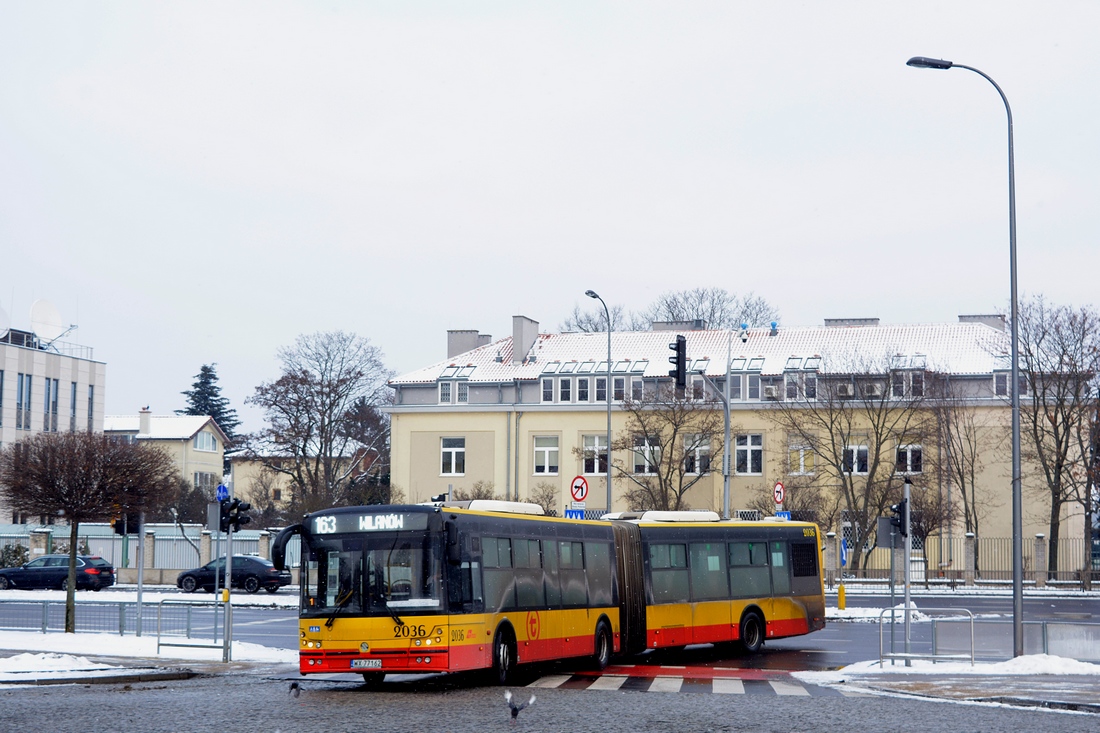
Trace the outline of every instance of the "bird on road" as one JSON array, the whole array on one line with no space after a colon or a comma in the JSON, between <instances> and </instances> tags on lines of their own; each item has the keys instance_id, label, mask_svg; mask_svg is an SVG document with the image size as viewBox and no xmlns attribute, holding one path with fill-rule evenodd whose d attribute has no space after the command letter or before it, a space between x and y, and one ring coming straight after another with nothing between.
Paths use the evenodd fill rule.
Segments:
<instances>
[{"instance_id":1,"label":"bird on road","mask_svg":"<svg viewBox=\"0 0 1100 733\"><path fill-rule=\"evenodd\" d=\"M505 699L510 709L511 721L514 725L520 711L534 703L536 699L535 695L533 693L527 702L517 702L513 700L513 694L509 691L505 691Z\"/></svg>"},{"instance_id":2,"label":"bird on road","mask_svg":"<svg viewBox=\"0 0 1100 733\"><path fill-rule=\"evenodd\" d=\"M300 684L296 681L291 681L289 688L289 694L297 699L300 693Z\"/></svg>"}]
</instances>

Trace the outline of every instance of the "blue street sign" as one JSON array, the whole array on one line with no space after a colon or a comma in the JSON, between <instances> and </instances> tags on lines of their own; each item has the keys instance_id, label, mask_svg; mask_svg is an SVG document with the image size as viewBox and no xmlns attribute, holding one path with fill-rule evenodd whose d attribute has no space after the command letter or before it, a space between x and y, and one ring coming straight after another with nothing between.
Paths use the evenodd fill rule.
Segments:
<instances>
[{"instance_id":1,"label":"blue street sign","mask_svg":"<svg viewBox=\"0 0 1100 733\"><path fill-rule=\"evenodd\" d=\"M776 517L782 519L791 520L791 511L776 511Z\"/></svg>"},{"instance_id":2,"label":"blue street sign","mask_svg":"<svg viewBox=\"0 0 1100 733\"><path fill-rule=\"evenodd\" d=\"M846 566L848 554L848 550L846 538L842 538L840 546L840 558L841 566Z\"/></svg>"},{"instance_id":3,"label":"blue street sign","mask_svg":"<svg viewBox=\"0 0 1100 733\"><path fill-rule=\"evenodd\" d=\"M227 500L229 497L229 492L227 488L224 484L219 484L216 491L216 498L219 502Z\"/></svg>"},{"instance_id":4,"label":"blue street sign","mask_svg":"<svg viewBox=\"0 0 1100 733\"><path fill-rule=\"evenodd\" d=\"M579 510L565 509L565 518L570 519L584 519L584 510Z\"/></svg>"}]
</instances>

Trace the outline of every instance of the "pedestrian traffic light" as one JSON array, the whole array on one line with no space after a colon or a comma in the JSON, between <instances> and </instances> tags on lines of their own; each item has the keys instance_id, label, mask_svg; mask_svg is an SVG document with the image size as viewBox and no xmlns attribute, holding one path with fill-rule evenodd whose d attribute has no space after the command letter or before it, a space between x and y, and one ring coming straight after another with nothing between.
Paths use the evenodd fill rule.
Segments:
<instances>
[{"instance_id":1,"label":"pedestrian traffic light","mask_svg":"<svg viewBox=\"0 0 1100 733\"><path fill-rule=\"evenodd\" d=\"M219 527L222 532L228 532L231 525L230 508L233 500L226 499L219 502L220 507L219 512Z\"/></svg>"},{"instance_id":2,"label":"pedestrian traffic light","mask_svg":"<svg viewBox=\"0 0 1100 733\"><path fill-rule=\"evenodd\" d=\"M228 504L226 525L234 531L239 531L242 525L245 525L251 522L251 517L245 513L251 509L251 505L236 498L222 504Z\"/></svg>"},{"instance_id":3,"label":"pedestrian traffic light","mask_svg":"<svg viewBox=\"0 0 1100 733\"><path fill-rule=\"evenodd\" d=\"M674 364L674 368L669 370L668 375L674 378L676 388L682 390L686 388L686 338L682 335L677 335L675 342L669 344L669 348L675 352L674 356L669 357L669 362Z\"/></svg>"},{"instance_id":4,"label":"pedestrian traffic light","mask_svg":"<svg viewBox=\"0 0 1100 733\"><path fill-rule=\"evenodd\" d=\"M905 500L891 506L891 511L894 515L890 520L892 525L898 529L899 533L903 536L907 536L908 532L908 504L906 500Z\"/></svg>"}]
</instances>

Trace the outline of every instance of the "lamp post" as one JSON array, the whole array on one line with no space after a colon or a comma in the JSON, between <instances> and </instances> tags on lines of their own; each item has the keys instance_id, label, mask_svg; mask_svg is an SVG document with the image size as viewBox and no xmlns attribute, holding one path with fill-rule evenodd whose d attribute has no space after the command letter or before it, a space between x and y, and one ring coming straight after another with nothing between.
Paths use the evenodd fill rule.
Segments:
<instances>
[{"instance_id":1,"label":"lamp post","mask_svg":"<svg viewBox=\"0 0 1100 733\"><path fill-rule=\"evenodd\" d=\"M607 415L606 498L608 512L612 512L612 470L611 459L612 423L611 407L612 403L612 382L611 337L612 323L611 325L609 310L604 300L594 291L590 289L585 292L586 296L599 300L604 309L607 323L607 378L606 389Z\"/></svg>"},{"instance_id":2,"label":"lamp post","mask_svg":"<svg viewBox=\"0 0 1100 733\"><path fill-rule=\"evenodd\" d=\"M959 68L969 70L981 76L991 83L1000 96L1006 109L1008 126L1008 175L1009 197L1011 359L1011 379L1012 491L1013 572L1013 620L1014 656L1023 656L1022 597L1022 498L1021 475L1018 328L1016 236L1013 137L1013 125L1011 109L1006 96L999 86L990 76L976 68L943 60L917 56L908 60L907 65L918 68L942 69Z\"/></svg>"}]
</instances>

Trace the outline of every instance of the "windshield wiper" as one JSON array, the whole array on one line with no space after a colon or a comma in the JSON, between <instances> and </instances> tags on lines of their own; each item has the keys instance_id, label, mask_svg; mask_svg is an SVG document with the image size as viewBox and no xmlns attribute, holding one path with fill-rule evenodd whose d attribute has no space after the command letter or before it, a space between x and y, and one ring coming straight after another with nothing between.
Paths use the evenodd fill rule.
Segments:
<instances>
[{"instance_id":1,"label":"windshield wiper","mask_svg":"<svg viewBox=\"0 0 1100 733\"><path fill-rule=\"evenodd\" d=\"M325 625L328 629L332 627L336 617L341 611L349 605L354 596L354 592L349 591L343 601L339 602L335 609L325 623Z\"/></svg>"},{"instance_id":2,"label":"windshield wiper","mask_svg":"<svg viewBox=\"0 0 1100 733\"><path fill-rule=\"evenodd\" d=\"M394 620L399 626L404 626L405 622L401 619L395 610L389 606L390 600L387 593L387 597L385 600L385 605L386 609Z\"/></svg>"}]
</instances>

